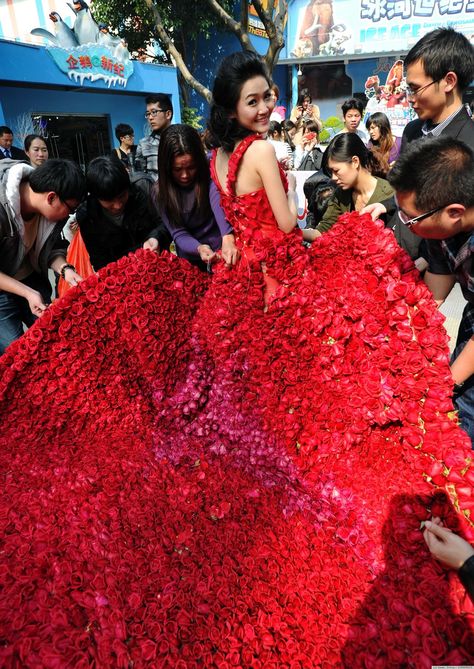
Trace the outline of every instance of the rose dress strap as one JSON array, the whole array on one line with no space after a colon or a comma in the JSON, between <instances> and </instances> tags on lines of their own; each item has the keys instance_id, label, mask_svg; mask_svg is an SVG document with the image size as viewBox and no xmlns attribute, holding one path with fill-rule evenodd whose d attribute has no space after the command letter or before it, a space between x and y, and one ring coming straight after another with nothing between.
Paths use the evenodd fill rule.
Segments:
<instances>
[{"instance_id":1,"label":"rose dress strap","mask_svg":"<svg viewBox=\"0 0 474 669\"><path fill-rule=\"evenodd\" d=\"M248 148L255 140L263 140L262 135L254 134L244 138L233 152L230 157L228 165L228 172L227 176L226 189L228 193L235 193L235 183L237 179L237 174L241 159Z\"/></svg>"}]
</instances>

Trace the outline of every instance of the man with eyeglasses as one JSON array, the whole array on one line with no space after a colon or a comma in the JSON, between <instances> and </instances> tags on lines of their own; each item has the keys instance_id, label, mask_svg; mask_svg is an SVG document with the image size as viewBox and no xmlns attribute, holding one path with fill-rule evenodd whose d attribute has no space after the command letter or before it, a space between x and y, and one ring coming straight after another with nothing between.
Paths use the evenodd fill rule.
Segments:
<instances>
[{"instance_id":1,"label":"man with eyeglasses","mask_svg":"<svg viewBox=\"0 0 474 669\"><path fill-rule=\"evenodd\" d=\"M426 240L428 259L428 268L424 278L439 306L443 303L457 281L460 285L464 296L467 301L460 324L456 346L451 362L455 403L458 409L462 427L469 435L474 446L474 153L465 143L447 136L437 138L417 140L409 144L388 175L388 180L395 190L400 219L403 225L413 233Z\"/></svg>"},{"instance_id":2,"label":"man with eyeglasses","mask_svg":"<svg viewBox=\"0 0 474 669\"><path fill-rule=\"evenodd\" d=\"M173 109L170 97L162 92L148 96L146 99L146 110L145 117L148 121L152 131L150 135L140 140L137 149L135 157L135 169L152 175L155 180L158 178L158 149L161 132L168 127L171 123L173 115Z\"/></svg>"},{"instance_id":3,"label":"man with eyeglasses","mask_svg":"<svg viewBox=\"0 0 474 669\"><path fill-rule=\"evenodd\" d=\"M73 266L67 263L66 256L67 243L61 234L68 216L74 212L85 195L86 185L84 176L76 163L64 160L51 159L35 169L23 162L5 159L0 162L0 356L10 343L19 338L23 332L24 324L28 327L42 314L50 301L52 288L48 278L48 269L51 268L71 285L76 285L82 279Z\"/></svg>"},{"instance_id":4,"label":"man with eyeglasses","mask_svg":"<svg viewBox=\"0 0 474 669\"><path fill-rule=\"evenodd\" d=\"M418 41L405 57L404 64L406 69L407 97L419 118L407 124L403 134L401 151L403 152L409 142L422 137L434 137L445 135L461 140L474 149L474 125L462 101L463 94L474 77L474 48L465 36L451 28L439 28L427 34Z\"/></svg>"}]
</instances>

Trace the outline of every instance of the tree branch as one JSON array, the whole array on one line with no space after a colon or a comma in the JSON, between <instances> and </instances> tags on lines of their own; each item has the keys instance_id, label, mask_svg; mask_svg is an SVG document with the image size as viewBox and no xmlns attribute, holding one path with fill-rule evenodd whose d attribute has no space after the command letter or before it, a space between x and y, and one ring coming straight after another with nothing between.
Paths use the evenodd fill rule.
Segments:
<instances>
[{"instance_id":1,"label":"tree branch","mask_svg":"<svg viewBox=\"0 0 474 669\"><path fill-rule=\"evenodd\" d=\"M188 68L181 54L176 47L165 29L161 16L153 0L145 0L147 5L153 13L157 35L165 50L168 51L173 58L182 76L187 83L210 103L212 98L211 91L200 83L192 74Z\"/></svg>"},{"instance_id":2,"label":"tree branch","mask_svg":"<svg viewBox=\"0 0 474 669\"><path fill-rule=\"evenodd\" d=\"M252 0L253 5L266 30L269 41L269 45L264 59L270 72L272 71L274 66L278 59L279 54L285 44L283 36L285 21L287 16L288 6L287 0L278 0L279 11L274 18L273 14L275 6L275 0L269 0L269 9L265 10L261 0Z\"/></svg>"},{"instance_id":3,"label":"tree branch","mask_svg":"<svg viewBox=\"0 0 474 669\"><path fill-rule=\"evenodd\" d=\"M207 0L207 2L211 8L217 15L228 30L234 33L239 40L244 50L250 51L256 53L257 52L251 42L248 34L241 22L237 22L231 15L227 13L221 5L215 0Z\"/></svg>"},{"instance_id":4,"label":"tree branch","mask_svg":"<svg viewBox=\"0 0 474 669\"><path fill-rule=\"evenodd\" d=\"M240 0L240 23L244 32L248 33L249 29L249 5L248 0Z\"/></svg>"}]
</instances>

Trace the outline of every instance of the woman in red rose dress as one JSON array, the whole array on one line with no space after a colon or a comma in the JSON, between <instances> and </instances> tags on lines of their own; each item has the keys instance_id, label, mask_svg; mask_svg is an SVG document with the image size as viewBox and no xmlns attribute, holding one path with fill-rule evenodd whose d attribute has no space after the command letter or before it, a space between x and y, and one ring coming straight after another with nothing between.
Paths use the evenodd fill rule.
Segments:
<instances>
[{"instance_id":1,"label":"woman in red rose dress","mask_svg":"<svg viewBox=\"0 0 474 669\"><path fill-rule=\"evenodd\" d=\"M212 128L222 144L211 165L242 259L234 269L218 265L212 280L176 257L141 250L104 268L59 299L0 360L0 538L0 666L11 667L191 668L198 667L294 668L373 667L427 668L435 664L467 665L474 659L472 608L457 580L430 559L419 524L433 515L472 540L469 514L474 508L469 440L456 424L451 397L446 335L434 302L389 230L356 213L347 215L307 252L301 245L294 203L268 144L260 140L270 113L269 78L257 57L242 53L225 60L215 84ZM223 73L231 102L218 96Z\"/></svg>"}]
</instances>

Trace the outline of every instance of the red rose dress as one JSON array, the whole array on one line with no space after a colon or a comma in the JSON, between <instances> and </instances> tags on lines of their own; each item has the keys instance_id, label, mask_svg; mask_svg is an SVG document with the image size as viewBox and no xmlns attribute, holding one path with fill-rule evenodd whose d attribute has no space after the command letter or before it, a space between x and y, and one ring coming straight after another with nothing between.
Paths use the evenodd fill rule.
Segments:
<instances>
[{"instance_id":1,"label":"red rose dress","mask_svg":"<svg viewBox=\"0 0 474 669\"><path fill-rule=\"evenodd\" d=\"M473 541L469 517L474 507L470 441L457 425L451 398L446 333L430 294L388 230L357 213L346 215L307 252L297 231L287 235L278 230L264 190L238 197L232 192L241 156L255 137L249 137L234 152L222 200L243 257L233 270L218 264L211 279L176 257L141 250L104 268L56 301L21 339L12 344L0 360L0 654L1 667L190 668L429 668L433 665L469 665L474 659L472 607L457 579L430 558L419 523L434 514Z\"/></svg>"}]
</instances>

